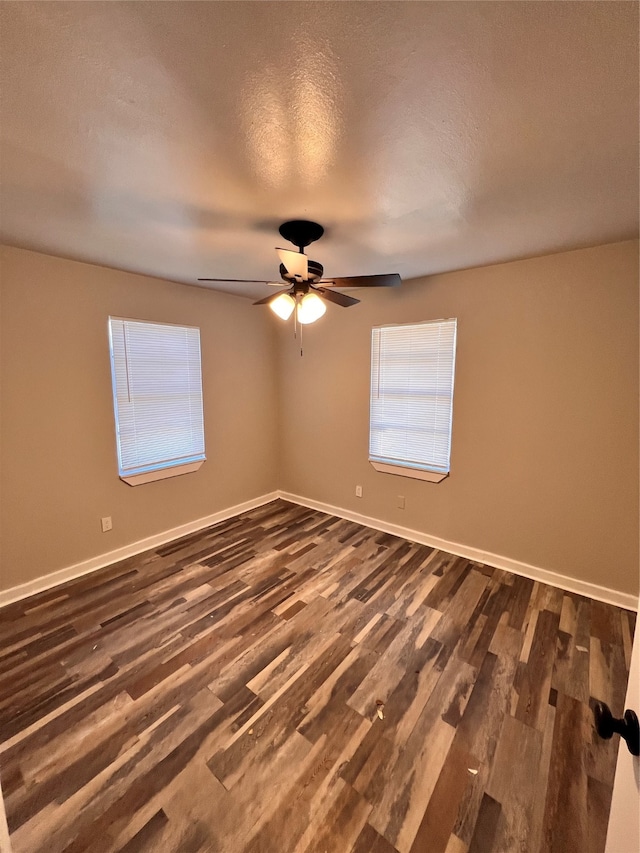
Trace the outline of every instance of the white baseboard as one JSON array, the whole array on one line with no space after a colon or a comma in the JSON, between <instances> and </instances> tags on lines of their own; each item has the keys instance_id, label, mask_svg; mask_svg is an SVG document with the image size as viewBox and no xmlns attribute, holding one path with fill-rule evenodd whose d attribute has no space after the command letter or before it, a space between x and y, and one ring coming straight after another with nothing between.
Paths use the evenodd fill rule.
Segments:
<instances>
[{"instance_id":1,"label":"white baseboard","mask_svg":"<svg viewBox=\"0 0 640 853\"><path fill-rule=\"evenodd\" d=\"M425 533L386 522L342 508L285 492L278 491L279 498L360 524L459 556L500 569L571 592L637 612L639 602L638 597L633 595L581 580L506 557L458 543L442 539Z\"/></svg>"},{"instance_id":2,"label":"white baseboard","mask_svg":"<svg viewBox=\"0 0 640 853\"><path fill-rule=\"evenodd\" d=\"M408 528L389 523L342 508L282 491L275 491L259 497L100 555L0 592L0 607L54 587L114 563L190 534L279 498L416 542L572 592L634 611L638 611L638 598L631 594L621 592L502 556L450 541Z\"/></svg>"},{"instance_id":3,"label":"white baseboard","mask_svg":"<svg viewBox=\"0 0 640 853\"><path fill-rule=\"evenodd\" d=\"M277 499L279 492L273 492L162 532L111 551L5 590L0 590L0 607L54 587L114 563L190 534Z\"/></svg>"}]
</instances>

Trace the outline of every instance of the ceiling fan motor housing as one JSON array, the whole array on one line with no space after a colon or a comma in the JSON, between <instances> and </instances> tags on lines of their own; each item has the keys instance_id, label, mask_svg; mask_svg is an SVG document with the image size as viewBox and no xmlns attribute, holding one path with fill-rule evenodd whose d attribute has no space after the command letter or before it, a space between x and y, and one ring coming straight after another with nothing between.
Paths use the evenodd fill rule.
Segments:
<instances>
[{"instance_id":1,"label":"ceiling fan motor housing","mask_svg":"<svg viewBox=\"0 0 640 853\"><path fill-rule=\"evenodd\" d=\"M312 260L308 260L308 278L307 280L312 282L316 281L322 277L324 270L323 266L319 263ZM288 272L284 264L280 264L279 271L283 280L289 283L296 283L296 277Z\"/></svg>"}]
</instances>

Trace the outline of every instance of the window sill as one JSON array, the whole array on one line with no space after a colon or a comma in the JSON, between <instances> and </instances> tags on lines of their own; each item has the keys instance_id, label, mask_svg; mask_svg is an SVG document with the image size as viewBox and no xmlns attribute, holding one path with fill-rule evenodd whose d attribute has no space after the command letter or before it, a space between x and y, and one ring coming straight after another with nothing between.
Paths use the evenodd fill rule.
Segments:
<instances>
[{"instance_id":1,"label":"window sill","mask_svg":"<svg viewBox=\"0 0 640 853\"><path fill-rule=\"evenodd\" d=\"M138 474L124 476L120 476L121 480L131 486L135 486L164 479L170 478L197 471L202 465L205 460L195 462L156 470Z\"/></svg>"},{"instance_id":2,"label":"window sill","mask_svg":"<svg viewBox=\"0 0 640 853\"><path fill-rule=\"evenodd\" d=\"M448 472L444 473L388 464L369 460L373 468L377 471L404 477L416 479L434 483L439 483L450 475Z\"/></svg>"}]
</instances>

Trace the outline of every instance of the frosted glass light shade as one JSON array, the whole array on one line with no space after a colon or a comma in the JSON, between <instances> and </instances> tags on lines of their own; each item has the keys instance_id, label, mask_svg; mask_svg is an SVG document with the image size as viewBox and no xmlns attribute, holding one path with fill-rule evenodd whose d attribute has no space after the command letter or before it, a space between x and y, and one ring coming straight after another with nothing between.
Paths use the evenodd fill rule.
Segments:
<instances>
[{"instance_id":1,"label":"frosted glass light shade","mask_svg":"<svg viewBox=\"0 0 640 853\"><path fill-rule=\"evenodd\" d=\"M297 309L297 319L302 324L309 324L314 322L318 319L323 316L326 311L326 306L321 298L314 293L307 293L300 302Z\"/></svg>"},{"instance_id":2,"label":"frosted glass light shade","mask_svg":"<svg viewBox=\"0 0 640 853\"><path fill-rule=\"evenodd\" d=\"M274 301L269 303L271 310L283 320L287 320L291 315L295 306L295 300L288 294L282 293Z\"/></svg>"}]
</instances>

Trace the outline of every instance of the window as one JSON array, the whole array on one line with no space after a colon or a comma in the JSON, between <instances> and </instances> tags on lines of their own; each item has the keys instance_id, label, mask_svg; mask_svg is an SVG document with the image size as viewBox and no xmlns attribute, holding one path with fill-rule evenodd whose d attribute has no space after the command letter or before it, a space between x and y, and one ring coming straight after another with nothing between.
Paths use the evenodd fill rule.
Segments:
<instances>
[{"instance_id":1,"label":"window","mask_svg":"<svg viewBox=\"0 0 640 853\"><path fill-rule=\"evenodd\" d=\"M375 327L372 332L369 459L376 470L440 483L449 474L456 335L456 319L448 319L407 325Z\"/></svg>"},{"instance_id":2,"label":"window","mask_svg":"<svg viewBox=\"0 0 640 853\"><path fill-rule=\"evenodd\" d=\"M205 459L199 328L123 319L109 317L109 330L113 392L119 471L119 476L131 486L197 470Z\"/></svg>"}]
</instances>

